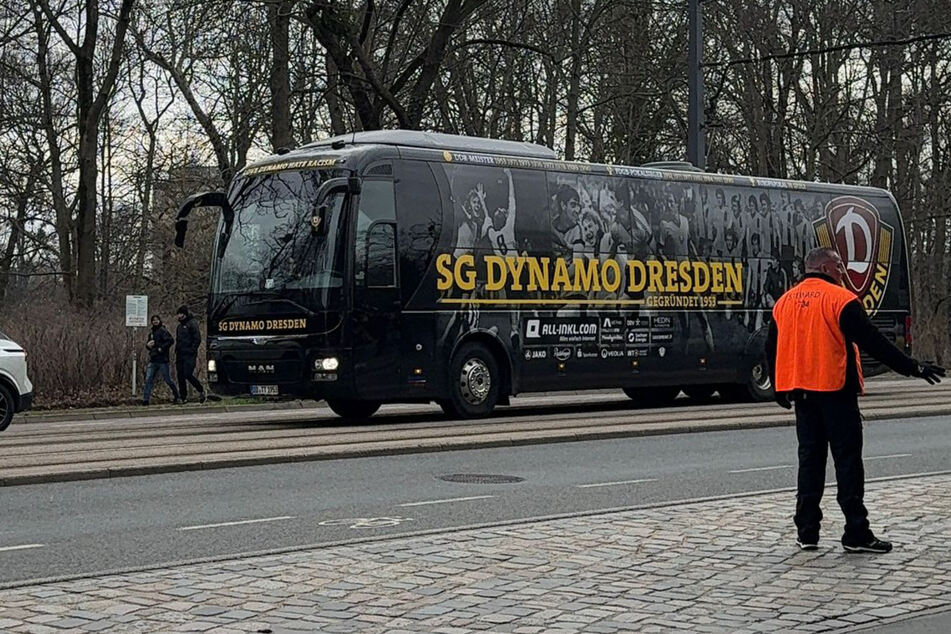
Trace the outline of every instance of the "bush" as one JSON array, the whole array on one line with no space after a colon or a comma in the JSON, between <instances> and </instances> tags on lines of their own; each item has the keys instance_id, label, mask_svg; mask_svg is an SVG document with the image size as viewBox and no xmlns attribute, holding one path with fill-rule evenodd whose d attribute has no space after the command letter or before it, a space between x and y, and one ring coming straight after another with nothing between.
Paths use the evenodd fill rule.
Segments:
<instances>
[{"instance_id":1,"label":"bush","mask_svg":"<svg viewBox=\"0 0 951 634\"><path fill-rule=\"evenodd\" d=\"M0 329L27 349L29 374L36 390L34 408L43 409L58 407L91 407L134 403L141 399L147 355L145 344L148 334L146 328L136 328L134 349L138 363L137 394L131 395L131 377L133 348L132 329L125 326L125 307L103 302L89 310L64 306L62 302L45 299L34 299L0 309ZM174 316L175 306L150 307L150 314L159 313L174 337L176 324ZM153 392L153 401L172 400L170 391L159 379ZM199 362L195 374L203 379L203 364ZM199 359L204 358L203 351L199 351Z\"/></svg>"}]
</instances>

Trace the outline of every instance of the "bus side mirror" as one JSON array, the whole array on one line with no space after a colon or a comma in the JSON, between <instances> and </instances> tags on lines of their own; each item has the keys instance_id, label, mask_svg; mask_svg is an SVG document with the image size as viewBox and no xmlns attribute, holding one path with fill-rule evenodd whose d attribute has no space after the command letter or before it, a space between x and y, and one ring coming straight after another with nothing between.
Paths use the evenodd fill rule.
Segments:
<instances>
[{"instance_id":1,"label":"bus side mirror","mask_svg":"<svg viewBox=\"0 0 951 634\"><path fill-rule=\"evenodd\" d=\"M188 225L188 216L194 207L216 207L220 208L226 224L229 228L233 222L234 214L227 197L226 193L215 191L210 192L202 192L189 197L183 203L176 217L175 227L176 231L175 244L179 249L183 247Z\"/></svg>"}]
</instances>

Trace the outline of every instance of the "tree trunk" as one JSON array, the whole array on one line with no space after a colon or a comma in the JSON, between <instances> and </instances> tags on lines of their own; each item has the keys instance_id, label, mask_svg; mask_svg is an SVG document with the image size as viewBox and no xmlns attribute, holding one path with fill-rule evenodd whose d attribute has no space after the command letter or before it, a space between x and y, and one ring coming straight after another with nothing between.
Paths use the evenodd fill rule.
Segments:
<instances>
[{"instance_id":1,"label":"tree trunk","mask_svg":"<svg viewBox=\"0 0 951 634\"><path fill-rule=\"evenodd\" d=\"M291 148L297 145L293 136L290 106L290 67L289 34L291 13L297 0L270 0L267 9L272 51L272 67L270 79L271 103L271 136L272 146L275 151L282 148Z\"/></svg>"},{"instance_id":2,"label":"tree trunk","mask_svg":"<svg viewBox=\"0 0 951 634\"><path fill-rule=\"evenodd\" d=\"M580 47L581 19L581 0L571 0L570 5L571 18L570 35L570 70L568 92L566 98L567 103L566 110L565 158L568 162L576 159L576 142L578 123L582 54Z\"/></svg>"},{"instance_id":3,"label":"tree trunk","mask_svg":"<svg viewBox=\"0 0 951 634\"><path fill-rule=\"evenodd\" d=\"M71 215L65 194L62 154L59 144L60 136L55 124L52 96L52 78L48 63L49 41L49 28L43 20L43 15L38 5L33 5L35 26L37 37L37 66L39 74L43 130L49 152L50 176L50 190L55 216L55 227L58 243L58 256L68 300L75 301L75 288L73 250L73 225Z\"/></svg>"},{"instance_id":4,"label":"tree trunk","mask_svg":"<svg viewBox=\"0 0 951 634\"><path fill-rule=\"evenodd\" d=\"M91 50L84 48L76 60L77 94L77 107L79 115L79 136L78 155L79 169L77 193L76 243L77 255L77 275L76 298L81 305L90 306L96 298L95 274L96 270L96 186L98 174L97 158L98 148L98 117L93 117L94 85L93 56ZM94 44L93 39L85 44Z\"/></svg>"}]
</instances>

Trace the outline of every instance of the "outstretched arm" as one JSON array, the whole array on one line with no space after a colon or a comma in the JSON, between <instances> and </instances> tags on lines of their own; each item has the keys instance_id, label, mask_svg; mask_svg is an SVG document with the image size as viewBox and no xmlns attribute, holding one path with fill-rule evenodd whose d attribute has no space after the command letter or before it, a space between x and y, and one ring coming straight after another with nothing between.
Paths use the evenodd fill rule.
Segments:
<instances>
[{"instance_id":1,"label":"outstretched arm","mask_svg":"<svg viewBox=\"0 0 951 634\"><path fill-rule=\"evenodd\" d=\"M854 342L865 352L894 371L905 376L922 376L919 371L921 365L918 361L907 355L885 337L871 321L858 299L850 302L844 307L840 316L840 327L846 338Z\"/></svg>"}]
</instances>

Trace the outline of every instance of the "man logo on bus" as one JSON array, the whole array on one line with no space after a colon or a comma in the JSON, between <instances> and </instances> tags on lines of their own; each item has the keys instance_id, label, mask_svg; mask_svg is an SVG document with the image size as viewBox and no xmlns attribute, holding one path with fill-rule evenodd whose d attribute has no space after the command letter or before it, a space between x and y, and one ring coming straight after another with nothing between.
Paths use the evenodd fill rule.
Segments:
<instances>
[{"instance_id":1,"label":"man logo on bus","mask_svg":"<svg viewBox=\"0 0 951 634\"><path fill-rule=\"evenodd\" d=\"M883 222L877 208L864 199L851 196L836 197L827 204L825 216L816 220L813 224L819 246L835 248L845 264L846 268L845 285L859 296L867 312L871 315L877 311L884 297L891 266L892 242L894 231L891 226Z\"/></svg>"}]
</instances>

